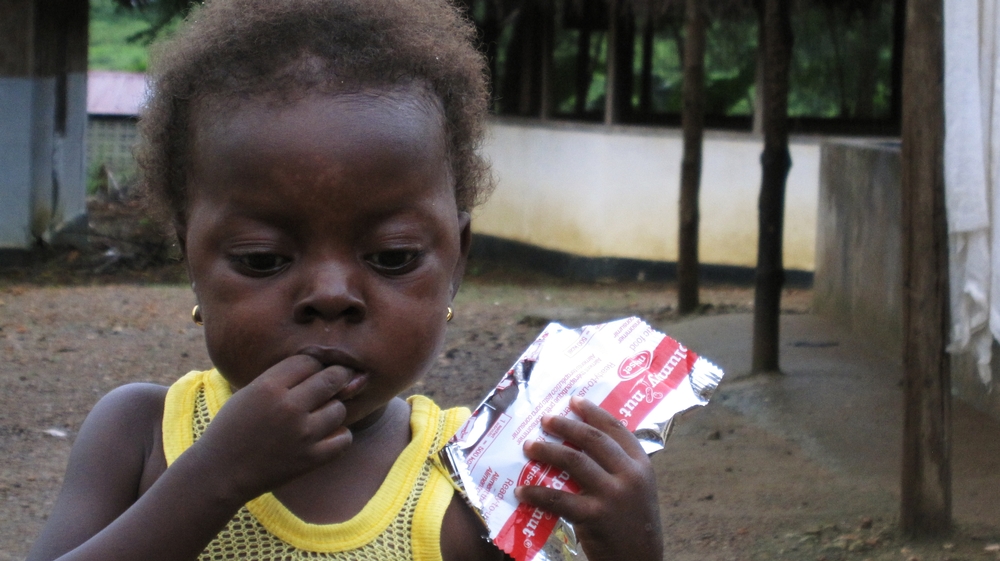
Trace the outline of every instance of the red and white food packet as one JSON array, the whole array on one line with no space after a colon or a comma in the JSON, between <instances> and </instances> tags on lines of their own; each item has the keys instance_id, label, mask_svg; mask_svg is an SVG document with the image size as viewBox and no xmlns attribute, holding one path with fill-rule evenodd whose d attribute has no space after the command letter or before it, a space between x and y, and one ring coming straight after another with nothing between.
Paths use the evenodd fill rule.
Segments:
<instances>
[{"instance_id":1,"label":"red and white food packet","mask_svg":"<svg viewBox=\"0 0 1000 561\"><path fill-rule=\"evenodd\" d=\"M648 454L662 449L676 414L706 403L723 376L722 370L639 319L634 317L572 330L556 323L549 324L444 448L439 457L467 501L482 518L494 543L517 561L563 561L584 559L571 525L555 515L518 502L513 492L518 485L542 485L575 493L579 489L564 471L525 458L521 447L528 440L563 442L540 429L542 415L574 416L568 405L572 395L588 399L612 414L635 434Z\"/></svg>"}]
</instances>

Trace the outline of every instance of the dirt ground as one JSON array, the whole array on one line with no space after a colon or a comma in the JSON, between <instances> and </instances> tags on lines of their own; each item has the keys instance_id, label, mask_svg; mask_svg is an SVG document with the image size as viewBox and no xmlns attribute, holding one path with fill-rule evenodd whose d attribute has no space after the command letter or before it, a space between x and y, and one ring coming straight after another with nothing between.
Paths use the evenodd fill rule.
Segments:
<instances>
[{"instance_id":1,"label":"dirt ground","mask_svg":"<svg viewBox=\"0 0 1000 561\"><path fill-rule=\"evenodd\" d=\"M169 261L170 247L161 247L161 258L152 263L139 258L149 247L121 240L128 236L120 233L103 237L91 252L54 254L25 268L0 271L0 561L22 560L53 504L73 439L88 410L105 392L133 380L169 384L184 372L209 366L200 331L190 320L193 297L183 282L183 267ZM668 560L767 560L980 561L1000 559L1000 525L959 528L947 538L912 543L902 538L896 527L898 500L892 491L819 463L795 443L765 430L726 405L718 394L712 404L683 418L665 451L655 456ZM442 406L475 405L549 319L578 323L637 314L662 327L675 320L676 294L672 286L641 284L585 286L523 275L514 276L474 263L456 302L456 316L436 368L412 390L435 398ZM702 291L705 315L750 311L753 293L747 287L711 286ZM811 296L809 290L789 290L782 301L786 313L807 313Z\"/></svg>"}]
</instances>

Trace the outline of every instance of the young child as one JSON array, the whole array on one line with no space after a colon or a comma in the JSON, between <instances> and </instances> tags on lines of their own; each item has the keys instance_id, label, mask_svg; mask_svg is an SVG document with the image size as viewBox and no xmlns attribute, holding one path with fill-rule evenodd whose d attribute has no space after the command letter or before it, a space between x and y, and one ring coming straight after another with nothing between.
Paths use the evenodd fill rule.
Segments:
<instances>
[{"instance_id":1,"label":"young child","mask_svg":"<svg viewBox=\"0 0 1000 561\"><path fill-rule=\"evenodd\" d=\"M186 375L169 388L137 383L112 391L95 406L76 438L61 494L28 559L202 559L496 559L504 556L482 536L483 527L432 460L469 412L464 409L441 411L429 399L396 397L428 371L438 354L470 246L470 210L490 186L488 167L476 152L483 133L486 104L483 62L472 46L473 29L446 0L212 0L192 15L159 56L152 99L141 121L145 140L140 155L151 194L162 203L175 227L197 302L192 319L203 327L213 369ZM660 560L662 546L654 474L636 439L600 408L579 400L572 405L582 421L547 417L542 426L579 447L535 443L525 447L527 456L567 470L583 489L579 496L535 486L517 489L518 498L574 521L590 560Z\"/></svg>"}]
</instances>

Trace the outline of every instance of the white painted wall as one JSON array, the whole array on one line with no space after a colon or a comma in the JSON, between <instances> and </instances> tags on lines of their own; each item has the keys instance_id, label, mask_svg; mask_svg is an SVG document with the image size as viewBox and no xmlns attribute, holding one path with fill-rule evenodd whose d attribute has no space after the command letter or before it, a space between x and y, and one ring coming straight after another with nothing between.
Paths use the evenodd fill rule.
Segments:
<instances>
[{"instance_id":1,"label":"white painted wall","mask_svg":"<svg viewBox=\"0 0 1000 561\"><path fill-rule=\"evenodd\" d=\"M32 240L31 227L32 175L32 113L34 82L32 78L0 76L0 249L16 248L20 249L30 247Z\"/></svg>"},{"instance_id":2,"label":"white painted wall","mask_svg":"<svg viewBox=\"0 0 1000 561\"><path fill-rule=\"evenodd\" d=\"M86 130L86 73L69 73L67 77L67 119L64 135L55 131L56 78L52 77L0 77L0 249L29 249L39 238L53 243L66 228L85 226L86 206L85 134Z\"/></svg>"},{"instance_id":3,"label":"white painted wall","mask_svg":"<svg viewBox=\"0 0 1000 561\"><path fill-rule=\"evenodd\" d=\"M78 229L82 226L86 226L86 180L87 76L85 72L67 73L67 117L65 136L55 135L53 149L53 167L57 190L47 234L56 238L65 229Z\"/></svg>"},{"instance_id":4,"label":"white painted wall","mask_svg":"<svg viewBox=\"0 0 1000 561\"><path fill-rule=\"evenodd\" d=\"M52 204L54 192L53 178L54 174L54 156L56 83L55 76L33 77L34 84L31 131L32 137L31 170L32 204L31 231L34 238L43 238L52 219Z\"/></svg>"},{"instance_id":5,"label":"white painted wall","mask_svg":"<svg viewBox=\"0 0 1000 561\"><path fill-rule=\"evenodd\" d=\"M474 214L473 231L588 257L623 257L662 261L677 260L679 182L683 140L678 129L551 123L494 119L486 149L499 181L493 197ZM761 178L760 158L762 140L750 134L707 132L704 138L699 255L702 263L753 267L756 263L757 203ZM784 245L784 267L812 271L814 264L819 167L819 138L793 138L791 148L793 166L787 182Z\"/></svg>"}]
</instances>

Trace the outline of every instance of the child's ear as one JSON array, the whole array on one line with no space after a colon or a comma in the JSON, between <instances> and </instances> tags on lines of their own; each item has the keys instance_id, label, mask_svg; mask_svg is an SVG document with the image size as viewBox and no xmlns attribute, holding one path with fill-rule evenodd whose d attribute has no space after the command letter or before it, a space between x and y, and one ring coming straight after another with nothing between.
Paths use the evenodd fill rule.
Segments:
<instances>
[{"instance_id":1,"label":"child's ear","mask_svg":"<svg viewBox=\"0 0 1000 561\"><path fill-rule=\"evenodd\" d=\"M471 216L468 212L462 211L458 215L458 219L460 230L460 252L458 261L453 274L452 287L452 299L456 296L463 277L471 246Z\"/></svg>"}]
</instances>

